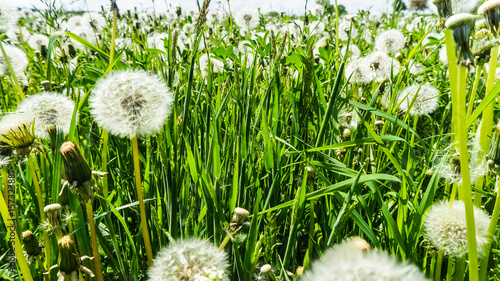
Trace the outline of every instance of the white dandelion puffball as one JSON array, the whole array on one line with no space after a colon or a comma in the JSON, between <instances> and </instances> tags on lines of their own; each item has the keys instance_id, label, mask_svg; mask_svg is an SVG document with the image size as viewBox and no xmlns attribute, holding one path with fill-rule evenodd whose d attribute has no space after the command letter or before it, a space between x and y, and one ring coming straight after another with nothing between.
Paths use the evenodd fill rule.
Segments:
<instances>
[{"instance_id":1,"label":"white dandelion puffball","mask_svg":"<svg viewBox=\"0 0 500 281\"><path fill-rule=\"evenodd\" d=\"M440 202L433 205L428 212L424 220L424 229L426 237L435 248L443 251L445 255L452 257L463 257L468 251L466 220L465 206L463 202L459 200L454 200L452 204L447 201ZM476 238L478 255L481 257L485 246L488 241L487 237L490 218L486 212L474 206L474 216L476 232Z\"/></svg>"},{"instance_id":2,"label":"white dandelion puffball","mask_svg":"<svg viewBox=\"0 0 500 281\"><path fill-rule=\"evenodd\" d=\"M417 267L413 265L395 262L395 259L385 252L374 250L370 250L367 242L360 238L349 238L327 250L321 258L313 263L311 269L305 273L302 280L307 281L382 281L398 281L402 280L409 281L422 281L427 280Z\"/></svg>"},{"instance_id":3,"label":"white dandelion puffball","mask_svg":"<svg viewBox=\"0 0 500 281\"><path fill-rule=\"evenodd\" d=\"M403 112L409 112L413 116L431 115L437 108L439 101L438 94L439 96L439 91L434 87L428 84L419 85L417 84L408 87L403 90L400 94L398 99L399 109Z\"/></svg>"},{"instance_id":4,"label":"white dandelion puffball","mask_svg":"<svg viewBox=\"0 0 500 281\"><path fill-rule=\"evenodd\" d=\"M84 39L93 45L96 45L97 40L96 39L96 35L91 27L84 25L69 31ZM70 38L73 43L73 45L77 48L82 50L86 48L86 47L77 41L72 38Z\"/></svg>"},{"instance_id":5,"label":"white dandelion puffball","mask_svg":"<svg viewBox=\"0 0 500 281\"><path fill-rule=\"evenodd\" d=\"M40 51L42 50L42 46L48 47L49 42L49 38L46 36L42 34L33 34L28 40L28 45L29 43L30 47L36 51Z\"/></svg>"},{"instance_id":6,"label":"white dandelion puffball","mask_svg":"<svg viewBox=\"0 0 500 281\"><path fill-rule=\"evenodd\" d=\"M254 29L258 26L259 22L259 18L260 16L258 10L254 8L242 8L236 13L235 18L235 22L240 28L240 29L248 31Z\"/></svg>"},{"instance_id":7,"label":"white dandelion puffball","mask_svg":"<svg viewBox=\"0 0 500 281\"><path fill-rule=\"evenodd\" d=\"M53 92L41 92L41 93L27 97L19 105L16 112L23 113L30 113L34 115L35 119L35 135L37 138L48 139L49 135L47 129L49 125L55 125L60 126L65 134L68 134L75 105L74 101L64 95Z\"/></svg>"},{"instance_id":8,"label":"white dandelion puffball","mask_svg":"<svg viewBox=\"0 0 500 281\"><path fill-rule=\"evenodd\" d=\"M167 87L160 77L141 70L129 70L125 71L118 71L112 72L105 77L98 80L93 90L93 94L90 98L90 105L92 114L99 125L114 135L132 138L139 135L147 135L152 134L160 130L165 123L167 118L171 111L171 107L174 99L173 94Z\"/></svg>"},{"instance_id":9,"label":"white dandelion puffball","mask_svg":"<svg viewBox=\"0 0 500 281\"><path fill-rule=\"evenodd\" d=\"M389 30L385 31L378 35L375 40L375 48L380 51L384 52L388 54L397 54L400 50L404 48L405 42L405 37L401 31L394 29Z\"/></svg>"},{"instance_id":10,"label":"white dandelion puffball","mask_svg":"<svg viewBox=\"0 0 500 281\"><path fill-rule=\"evenodd\" d=\"M369 64L365 58L357 58L347 63L345 70L345 77L348 78L350 77L350 82L362 84L366 84L371 82L374 78L374 72L370 68Z\"/></svg>"},{"instance_id":11,"label":"white dandelion puffball","mask_svg":"<svg viewBox=\"0 0 500 281\"><path fill-rule=\"evenodd\" d=\"M15 74L18 76L22 74L26 69L28 65L28 60L26 55L21 49L17 47L12 45L4 44L4 49L10 62ZM0 51L0 76L9 75L10 73L7 65L2 53Z\"/></svg>"},{"instance_id":12,"label":"white dandelion puffball","mask_svg":"<svg viewBox=\"0 0 500 281\"><path fill-rule=\"evenodd\" d=\"M376 51L366 56L367 63L372 71L372 73L376 82L380 82L391 77L390 75L395 76L399 73L400 69L400 65L398 61L390 57L385 53L380 51Z\"/></svg>"},{"instance_id":13,"label":"white dandelion puffball","mask_svg":"<svg viewBox=\"0 0 500 281\"><path fill-rule=\"evenodd\" d=\"M159 252L153 263L154 265L149 269L147 281L172 281L177 280L196 281L200 280L213 281L226 281L230 279L226 272L229 266L226 253L220 250L210 242L196 238L190 238L173 243Z\"/></svg>"},{"instance_id":14,"label":"white dandelion puffball","mask_svg":"<svg viewBox=\"0 0 500 281\"><path fill-rule=\"evenodd\" d=\"M14 27L16 26L16 22L18 18L18 15L15 8L11 3L11 1L0 0L0 31L6 32L4 31L8 30L10 27Z\"/></svg>"}]
</instances>

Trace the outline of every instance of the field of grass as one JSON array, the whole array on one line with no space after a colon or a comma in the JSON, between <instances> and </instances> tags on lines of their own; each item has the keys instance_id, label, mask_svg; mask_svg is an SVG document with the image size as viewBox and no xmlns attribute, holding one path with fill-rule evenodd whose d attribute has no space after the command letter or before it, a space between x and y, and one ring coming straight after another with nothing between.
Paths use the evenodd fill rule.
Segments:
<instances>
[{"instance_id":1,"label":"field of grass","mask_svg":"<svg viewBox=\"0 0 500 281\"><path fill-rule=\"evenodd\" d=\"M440 15L399 10L386 15L371 11L340 15L317 7L301 15L263 14L250 8L230 13L218 10L207 0L196 11L175 7L163 14L119 10L114 1L99 13L64 12L49 1L45 10L19 10L0 5L0 165L2 184L0 203L0 279L5 280L479 280L500 280L499 216L500 128L498 118L500 84L496 82L500 19L500 1L490 0L480 6L461 7L459 1L435 0Z\"/></svg>"}]
</instances>

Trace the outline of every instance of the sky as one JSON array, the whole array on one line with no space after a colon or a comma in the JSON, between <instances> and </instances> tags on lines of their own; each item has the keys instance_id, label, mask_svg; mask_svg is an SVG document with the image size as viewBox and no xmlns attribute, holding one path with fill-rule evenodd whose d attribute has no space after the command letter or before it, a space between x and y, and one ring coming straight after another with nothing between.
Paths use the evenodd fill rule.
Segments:
<instances>
[{"instance_id":1,"label":"sky","mask_svg":"<svg viewBox=\"0 0 500 281\"><path fill-rule=\"evenodd\" d=\"M228 0L231 6L231 10L235 11L245 7L261 8L262 13L273 11L301 14L304 12L306 0ZM185 8L197 7L196 0L116 0L120 10L125 11L133 8L137 6L139 10L151 11L154 2L156 11L165 11L169 7L174 7L178 5ZM339 5L344 5L349 13L356 13L358 9L366 9L370 8L382 12L389 10L393 0L337 0ZM99 11L102 4L105 8L109 7L109 0L55 0L57 4L61 4L67 9ZM39 0L15 0L16 5L20 7L30 7L35 6L40 9L46 6ZM227 0L211 0L210 8L224 6L227 11ZM316 5L316 0L309 0L307 6L309 10ZM329 1L334 4L334 0Z\"/></svg>"}]
</instances>

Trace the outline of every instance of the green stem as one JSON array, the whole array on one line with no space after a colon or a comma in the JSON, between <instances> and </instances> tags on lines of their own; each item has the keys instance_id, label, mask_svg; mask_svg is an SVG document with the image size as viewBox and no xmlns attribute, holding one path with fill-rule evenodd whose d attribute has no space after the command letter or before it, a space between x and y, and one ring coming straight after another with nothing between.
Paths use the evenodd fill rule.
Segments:
<instances>
[{"instance_id":1,"label":"green stem","mask_svg":"<svg viewBox=\"0 0 500 281\"><path fill-rule=\"evenodd\" d=\"M105 173L107 172L108 152L109 134L107 130L103 129L101 138L102 140L101 155L102 155L101 159L102 159L101 163L101 167L100 171ZM101 177L103 177L102 183L102 187L104 198L106 198L107 200L108 194L108 187L107 174L105 174Z\"/></svg>"},{"instance_id":2,"label":"green stem","mask_svg":"<svg viewBox=\"0 0 500 281\"><path fill-rule=\"evenodd\" d=\"M21 247L21 243L18 236L16 231L10 229L10 226L15 227L13 223L14 221L10 215L6 202L1 192L0 191L0 196L3 198L0 198L0 213L4 222L5 227L10 231L10 235L14 234L14 240L13 244L15 252L16 260L23 276L26 281L33 281L31 274L28 264Z\"/></svg>"},{"instance_id":3,"label":"green stem","mask_svg":"<svg viewBox=\"0 0 500 281\"><path fill-rule=\"evenodd\" d=\"M114 8L113 11L113 19L112 34L110 51L109 62L108 68L106 70L104 75L106 75L111 69L113 65L114 54L115 44L116 31L117 23L117 12Z\"/></svg>"},{"instance_id":4,"label":"green stem","mask_svg":"<svg viewBox=\"0 0 500 281\"><path fill-rule=\"evenodd\" d=\"M493 103L490 103L484 110L482 114L482 118L480 130L480 138L479 143L481 148L478 153L478 159L484 159L489 150L490 141L490 137L492 132L494 112L493 111ZM486 93L485 98L491 95L491 91L495 83L495 79L496 69L498 54L498 46L495 46L491 49L489 65L488 74L486 85ZM476 206L480 206L481 202L482 196L480 192L476 192L474 198L474 202ZM483 190L483 178L482 176L480 182L479 180L480 185L476 185L476 189Z\"/></svg>"},{"instance_id":5,"label":"green stem","mask_svg":"<svg viewBox=\"0 0 500 281\"><path fill-rule=\"evenodd\" d=\"M453 102L457 97L456 92L457 94L457 70L456 57L454 43L452 35L452 31L450 29L446 29L445 31L446 49L448 62L448 66L450 85L450 93L452 101L452 111L456 111L455 106L456 108L456 102ZM457 132L455 127L457 123L455 115L453 113L452 118L452 133Z\"/></svg>"},{"instance_id":6,"label":"green stem","mask_svg":"<svg viewBox=\"0 0 500 281\"><path fill-rule=\"evenodd\" d=\"M453 258L449 258L448 261L447 272L446 281L450 281L452 280L453 272L453 268L454 262Z\"/></svg>"},{"instance_id":7,"label":"green stem","mask_svg":"<svg viewBox=\"0 0 500 281\"><path fill-rule=\"evenodd\" d=\"M91 234L92 246L94 262L94 273L96 277L96 279L100 281L104 281L103 274L102 276L102 271L100 259L97 242L97 238L94 219L91 200L87 200L86 205L86 209L89 222L89 226Z\"/></svg>"},{"instance_id":8,"label":"green stem","mask_svg":"<svg viewBox=\"0 0 500 281\"><path fill-rule=\"evenodd\" d=\"M5 168L0 169L2 177L3 186L4 190L4 197L6 201L5 202L7 205L8 207L8 199L9 191L8 174L7 167L3 167Z\"/></svg>"},{"instance_id":9,"label":"green stem","mask_svg":"<svg viewBox=\"0 0 500 281\"><path fill-rule=\"evenodd\" d=\"M437 261L435 267L435 271L434 280L436 281L440 281L441 279L442 266L443 256L444 254L443 250L439 250L438 253Z\"/></svg>"},{"instance_id":10,"label":"green stem","mask_svg":"<svg viewBox=\"0 0 500 281\"><path fill-rule=\"evenodd\" d=\"M43 273L47 271L46 270L40 257L40 255L38 255L37 254L36 259L40 268ZM50 275L42 274L44 277L45 281L49 281L49 276Z\"/></svg>"},{"instance_id":11,"label":"green stem","mask_svg":"<svg viewBox=\"0 0 500 281\"><path fill-rule=\"evenodd\" d=\"M15 85L16 89L18 92L18 96L16 96L16 99L19 103L19 101L24 99L26 97L25 96L21 88L16 75L13 69L9 59L5 51L1 39L0 42L0 49L2 53L4 59L6 63L10 73Z\"/></svg>"},{"instance_id":12,"label":"green stem","mask_svg":"<svg viewBox=\"0 0 500 281\"><path fill-rule=\"evenodd\" d=\"M45 212L43 210L44 206L42 194L40 188L36 171L33 158L35 157L34 154L30 153L27 158L30 171L31 175L32 175L33 183L37 197L37 203L38 201L40 215L42 222L43 222L47 221ZM44 238L45 256L46 266L48 269L51 265L50 264L50 240L49 236L47 232L43 231Z\"/></svg>"},{"instance_id":13,"label":"green stem","mask_svg":"<svg viewBox=\"0 0 500 281\"><path fill-rule=\"evenodd\" d=\"M132 137L133 150L133 154L134 168L136 187L139 204L140 213L141 221L141 225L146 251L149 266L153 266L153 256L151 246L150 238L148 230L148 227L146 219L145 207L143 197L140 171L139 160L138 143L137 136Z\"/></svg>"},{"instance_id":14,"label":"green stem","mask_svg":"<svg viewBox=\"0 0 500 281\"><path fill-rule=\"evenodd\" d=\"M455 263L454 276L453 280L456 281L462 281L464 280L465 270L465 265L466 263L465 258L459 258Z\"/></svg>"},{"instance_id":15,"label":"green stem","mask_svg":"<svg viewBox=\"0 0 500 281\"><path fill-rule=\"evenodd\" d=\"M456 103L456 110L453 114L457 122L456 131L456 136L458 143L462 181L458 188L459 198L464 202L466 214L467 233L469 268L469 281L478 281L478 257L476 239L476 233L472 200L468 152L467 141L467 131L465 126L460 126L457 124L466 124L465 114L466 71L466 66L458 66L458 89Z\"/></svg>"},{"instance_id":16,"label":"green stem","mask_svg":"<svg viewBox=\"0 0 500 281\"><path fill-rule=\"evenodd\" d=\"M492 244L495 232L499 217L500 213L500 194L498 190L500 178L498 175L496 178L495 190L497 193L494 207L491 219L488 230L488 237L487 242L484 248L484 254L480 266L479 280L487 280L487 273L489 257Z\"/></svg>"},{"instance_id":17,"label":"green stem","mask_svg":"<svg viewBox=\"0 0 500 281\"><path fill-rule=\"evenodd\" d=\"M226 235L224 239L221 244L220 243L219 250L221 250L222 251L230 240L230 235Z\"/></svg>"},{"instance_id":18,"label":"green stem","mask_svg":"<svg viewBox=\"0 0 500 281\"><path fill-rule=\"evenodd\" d=\"M470 96L468 105L467 110L467 118L471 115L473 107L474 107L475 99L478 87L479 84L482 71L482 67L478 67L476 71L475 77L473 85L472 92Z\"/></svg>"}]
</instances>

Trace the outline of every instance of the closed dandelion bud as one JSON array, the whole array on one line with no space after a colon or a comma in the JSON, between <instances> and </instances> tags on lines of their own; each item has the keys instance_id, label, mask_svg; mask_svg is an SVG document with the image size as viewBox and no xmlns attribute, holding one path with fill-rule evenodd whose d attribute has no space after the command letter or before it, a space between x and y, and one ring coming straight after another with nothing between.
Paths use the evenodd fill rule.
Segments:
<instances>
[{"instance_id":1,"label":"closed dandelion bud","mask_svg":"<svg viewBox=\"0 0 500 281\"><path fill-rule=\"evenodd\" d=\"M298 266L300 267L297 267L296 272L296 276L297 278L301 278L303 276L304 268L302 266Z\"/></svg>"},{"instance_id":2,"label":"closed dandelion bud","mask_svg":"<svg viewBox=\"0 0 500 281\"><path fill-rule=\"evenodd\" d=\"M500 124L497 124L495 130L491 139L489 152L487 156L489 160L488 164L493 171L496 175L500 175Z\"/></svg>"},{"instance_id":3,"label":"closed dandelion bud","mask_svg":"<svg viewBox=\"0 0 500 281\"><path fill-rule=\"evenodd\" d=\"M92 197L92 187L93 185L92 172L88 164L83 157L78 147L74 143L70 142L66 142L61 145L59 150L62 154L65 171L66 178L72 187L72 189L76 187L78 192L83 196L84 200L87 200Z\"/></svg>"},{"instance_id":4,"label":"closed dandelion bud","mask_svg":"<svg viewBox=\"0 0 500 281\"><path fill-rule=\"evenodd\" d=\"M474 15L466 13L461 13L454 15L447 19L445 24L446 28L451 29L453 34L453 39L454 39L458 63L459 65L466 66L472 65L474 60L472 54L470 50L470 41L471 33L473 30L476 17Z\"/></svg>"},{"instance_id":5,"label":"closed dandelion bud","mask_svg":"<svg viewBox=\"0 0 500 281\"><path fill-rule=\"evenodd\" d=\"M24 246L24 248L28 256L36 256L40 254L41 250L40 246L36 237L31 231L28 230L22 233L22 239Z\"/></svg>"},{"instance_id":6,"label":"closed dandelion bud","mask_svg":"<svg viewBox=\"0 0 500 281\"><path fill-rule=\"evenodd\" d=\"M56 126L51 124L47 126L47 132L49 136L50 142L50 146L53 151L55 149L56 139L57 136L56 135L57 131Z\"/></svg>"},{"instance_id":7,"label":"closed dandelion bud","mask_svg":"<svg viewBox=\"0 0 500 281\"><path fill-rule=\"evenodd\" d=\"M273 274L271 265L267 264L266 264L262 266L260 270L263 280L268 281L275 281L276 279L274 274Z\"/></svg>"},{"instance_id":8,"label":"closed dandelion bud","mask_svg":"<svg viewBox=\"0 0 500 281\"><path fill-rule=\"evenodd\" d=\"M433 4L437 7L437 9L440 19L440 24L442 27L444 23L452 14L452 1L450 0L433 0Z\"/></svg>"},{"instance_id":9,"label":"closed dandelion bud","mask_svg":"<svg viewBox=\"0 0 500 281\"><path fill-rule=\"evenodd\" d=\"M60 204L54 203L56 204L52 204L45 206L43 211L45 212L47 219L48 227L48 231L53 233L58 237L59 237L63 235L62 230L62 208Z\"/></svg>"},{"instance_id":10,"label":"closed dandelion bud","mask_svg":"<svg viewBox=\"0 0 500 281\"><path fill-rule=\"evenodd\" d=\"M78 275L79 263L78 256L76 250L75 244L71 236L66 235L62 237L58 240L58 247L59 253L58 262L59 272L58 274L59 280L70 281L74 281L78 280Z\"/></svg>"},{"instance_id":11,"label":"closed dandelion bud","mask_svg":"<svg viewBox=\"0 0 500 281\"><path fill-rule=\"evenodd\" d=\"M382 120L378 120L374 122L375 126L382 126L386 123Z\"/></svg>"},{"instance_id":12,"label":"closed dandelion bud","mask_svg":"<svg viewBox=\"0 0 500 281\"><path fill-rule=\"evenodd\" d=\"M493 34L498 37L499 33L498 34L500 27L500 0L491 0L484 2L478 9L478 14L483 15L485 18L487 24Z\"/></svg>"},{"instance_id":13,"label":"closed dandelion bud","mask_svg":"<svg viewBox=\"0 0 500 281\"><path fill-rule=\"evenodd\" d=\"M243 208L237 207L236 206L232 219L232 223L239 224L239 225L244 223L248 221L249 213L249 211Z\"/></svg>"}]
</instances>

